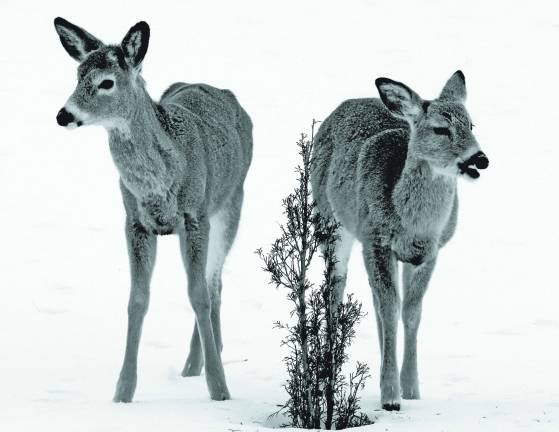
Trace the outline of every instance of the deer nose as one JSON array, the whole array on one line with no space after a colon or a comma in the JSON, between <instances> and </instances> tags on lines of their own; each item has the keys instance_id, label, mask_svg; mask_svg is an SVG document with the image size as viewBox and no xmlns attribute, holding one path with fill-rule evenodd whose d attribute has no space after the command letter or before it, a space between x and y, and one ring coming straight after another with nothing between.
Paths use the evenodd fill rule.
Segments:
<instances>
[{"instance_id":1,"label":"deer nose","mask_svg":"<svg viewBox=\"0 0 559 432\"><path fill-rule=\"evenodd\" d=\"M470 158L470 163L475 164L476 168L481 169L485 169L489 166L489 161L486 155L481 151L479 151Z\"/></svg>"},{"instance_id":2,"label":"deer nose","mask_svg":"<svg viewBox=\"0 0 559 432\"><path fill-rule=\"evenodd\" d=\"M66 126L74 121L74 116L64 108L62 108L58 113L56 117L57 123L61 126Z\"/></svg>"}]
</instances>

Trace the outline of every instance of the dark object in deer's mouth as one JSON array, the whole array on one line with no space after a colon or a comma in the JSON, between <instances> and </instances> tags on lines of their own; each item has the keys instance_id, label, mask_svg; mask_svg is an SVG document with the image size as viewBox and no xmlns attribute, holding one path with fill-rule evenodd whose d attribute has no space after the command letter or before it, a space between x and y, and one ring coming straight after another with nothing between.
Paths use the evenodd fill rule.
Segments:
<instances>
[{"instance_id":1,"label":"dark object in deer's mouth","mask_svg":"<svg viewBox=\"0 0 559 432\"><path fill-rule=\"evenodd\" d=\"M487 168L489 164L489 161L487 157L483 152L479 151L473 155L467 160L463 162L457 164L459 169L460 174L466 174L471 178L475 179L479 178L480 174L477 169L482 170ZM476 167L474 169L472 165Z\"/></svg>"}]
</instances>

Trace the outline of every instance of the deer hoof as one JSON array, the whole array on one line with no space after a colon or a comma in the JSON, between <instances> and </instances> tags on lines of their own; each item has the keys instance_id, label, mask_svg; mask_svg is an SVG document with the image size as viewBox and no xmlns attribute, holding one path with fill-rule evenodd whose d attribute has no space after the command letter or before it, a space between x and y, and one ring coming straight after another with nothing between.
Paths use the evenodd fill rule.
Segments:
<instances>
[{"instance_id":1,"label":"deer hoof","mask_svg":"<svg viewBox=\"0 0 559 432\"><path fill-rule=\"evenodd\" d=\"M210 396L212 400L219 401L229 400L231 398L226 384L224 380L221 382L214 380L207 380Z\"/></svg>"},{"instance_id":2,"label":"deer hoof","mask_svg":"<svg viewBox=\"0 0 559 432\"><path fill-rule=\"evenodd\" d=\"M128 380L119 379L113 402L118 403L128 403L132 402L135 390L136 384L136 379L126 379Z\"/></svg>"},{"instance_id":3,"label":"deer hoof","mask_svg":"<svg viewBox=\"0 0 559 432\"><path fill-rule=\"evenodd\" d=\"M214 393L213 391L210 396L212 400L219 401L223 401L231 399L229 392L227 389L225 389Z\"/></svg>"},{"instance_id":4,"label":"deer hoof","mask_svg":"<svg viewBox=\"0 0 559 432\"><path fill-rule=\"evenodd\" d=\"M381 400L382 408L387 411L400 411L400 401L401 403L400 395L400 391L399 386L394 384L395 385L389 386L381 391Z\"/></svg>"},{"instance_id":5,"label":"deer hoof","mask_svg":"<svg viewBox=\"0 0 559 432\"><path fill-rule=\"evenodd\" d=\"M417 373L408 373L408 370L403 366L400 378L400 386L402 390L402 398L408 400L416 400L420 399L420 394L419 385L417 377Z\"/></svg>"},{"instance_id":6,"label":"deer hoof","mask_svg":"<svg viewBox=\"0 0 559 432\"><path fill-rule=\"evenodd\" d=\"M392 402L394 403L384 403L382 406L383 409L387 411L400 411L400 403L396 402Z\"/></svg>"}]
</instances>

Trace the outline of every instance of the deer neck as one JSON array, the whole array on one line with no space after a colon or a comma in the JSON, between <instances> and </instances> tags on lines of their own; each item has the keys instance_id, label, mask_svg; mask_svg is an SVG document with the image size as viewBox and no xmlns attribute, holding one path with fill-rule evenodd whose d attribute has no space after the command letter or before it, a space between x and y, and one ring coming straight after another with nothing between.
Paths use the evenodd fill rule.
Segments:
<instances>
[{"instance_id":1,"label":"deer neck","mask_svg":"<svg viewBox=\"0 0 559 432\"><path fill-rule=\"evenodd\" d=\"M417 157L412 151L408 151L405 165L400 178L394 189L393 200L396 212L400 219L402 227L407 233L421 236L438 237L446 225L453 206L456 192L456 177L438 174L427 160Z\"/></svg>"},{"instance_id":2,"label":"deer neck","mask_svg":"<svg viewBox=\"0 0 559 432\"><path fill-rule=\"evenodd\" d=\"M158 118L157 111L157 106L143 87L138 90L134 103L134 108L128 119L119 120L106 126L109 136L109 146L115 164L125 185L138 198L145 198L151 196L166 196L175 183L177 176L179 156L173 142L164 130Z\"/></svg>"}]
</instances>

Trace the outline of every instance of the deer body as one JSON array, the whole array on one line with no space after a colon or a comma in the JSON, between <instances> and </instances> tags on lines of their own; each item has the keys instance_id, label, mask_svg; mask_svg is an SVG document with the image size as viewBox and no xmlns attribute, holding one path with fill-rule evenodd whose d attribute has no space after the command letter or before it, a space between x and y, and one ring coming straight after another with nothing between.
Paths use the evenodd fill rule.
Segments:
<instances>
[{"instance_id":1,"label":"deer body","mask_svg":"<svg viewBox=\"0 0 559 432\"><path fill-rule=\"evenodd\" d=\"M137 357L142 325L149 303L149 285L155 261L157 235L178 234L188 281L188 295L196 316L189 354L182 375L186 376L199 375L204 365L210 397L216 400L229 399L221 358L222 347L220 317L222 267L236 235L243 198L243 185L252 157L252 125L249 117L231 92L202 84L175 83L165 91L158 104L152 100L145 89L140 69L149 39L149 27L143 21L132 27L120 45L106 45L84 30L58 17L54 24L63 45L71 56L80 62L77 88L57 117L58 124L68 127L95 124L104 126L108 130L110 151L120 175L120 185L126 212L126 235L131 273L131 291L128 309L128 329L125 356L114 399L118 402L130 402L134 394L137 377Z\"/></svg>"},{"instance_id":2,"label":"deer body","mask_svg":"<svg viewBox=\"0 0 559 432\"><path fill-rule=\"evenodd\" d=\"M429 167L410 157L407 162L407 143L409 139L409 125L404 121L398 120L386 110L379 99L363 99L346 101L324 122L315 140L316 145L313 183L318 190L327 190L328 212L333 213L354 238L361 240L370 227L374 227L384 244L395 247L402 256L408 256L411 251L405 250L405 245L423 239L426 253L439 243L435 240L440 238L446 240L452 234L456 220L456 179L446 176L436 176ZM346 135L352 123L372 125L366 136L356 136L354 132ZM324 136L335 136L336 145L331 148L322 147ZM323 166L323 156L329 159L328 169ZM335 130L331 130L333 119L341 119L335 125ZM319 184L319 170L324 177ZM317 192L317 200L322 201Z\"/></svg>"},{"instance_id":3,"label":"deer body","mask_svg":"<svg viewBox=\"0 0 559 432\"><path fill-rule=\"evenodd\" d=\"M138 115L129 130L111 129L109 133L109 143L112 156L121 177L122 185L137 199L139 215L144 225L161 234L175 231L182 213L191 213L204 204L210 216L216 213L220 208L243 182L251 160L250 136L251 122L231 93L201 84L174 84L163 96L159 104L153 104L150 99L145 106L145 111Z\"/></svg>"},{"instance_id":4,"label":"deer body","mask_svg":"<svg viewBox=\"0 0 559 432\"><path fill-rule=\"evenodd\" d=\"M336 246L336 272L340 278L338 299L342 298L347 272L347 264L354 239L362 243L364 261L373 295L382 360L380 381L382 407L391 411L400 409L400 394L409 399L419 398L417 370L416 339L421 312L421 302L434 267L439 249L451 238L455 230L458 206L456 181L461 170L474 177L479 175L472 165L485 169L487 161L471 132L471 123L463 105L465 90L463 75L458 71L448 82L439 99L431 102L424 101L405 85L388 79L378 79L377 83L382 99L358 99L345 101L323 122L315 139L311 182L319 212L340 222L340 237ZM403 303L402 314L405 332L405 352L401 376L396 363L396 334L400 305L397 283L398 260L403 263Z\"/></svg>"}]
</instances>

